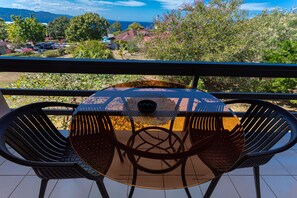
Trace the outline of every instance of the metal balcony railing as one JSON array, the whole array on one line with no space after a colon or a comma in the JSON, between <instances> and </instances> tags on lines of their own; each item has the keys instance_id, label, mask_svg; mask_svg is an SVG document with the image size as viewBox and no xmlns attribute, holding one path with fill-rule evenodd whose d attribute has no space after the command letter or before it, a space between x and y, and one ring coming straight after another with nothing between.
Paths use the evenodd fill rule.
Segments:
<instances>
[{"instance_id":1,"label":"metal balcony railing","mask_svg":"<svg viewBox=\"0 0 297 198\"><path fill-rule=\"evenodd\" d=\"M77 73L100 74L128 74L151 75L178 75L193 76L193 87L197 87L199 77L204 76L218 76L241 77L274 77L297 78L297 64L274 64L252 63L239 63L191 62L161 61L110 60L69 59L63 59L53 58L49 59L35 58L0 57L0 72L31 72L54 73ZM95 92L95 90L63 90L29 89L8 89L0 88L0 89L4 95L48 96L88 96ZM285 93L235 93L213 92L210 93L221 99L229 99L250 98L257 99L280 100L297 100L297 94ZM54 114L58 114L62 112L55 111ZM296 116L297 113L293 112Z\"/></svg>"}]
</instances>

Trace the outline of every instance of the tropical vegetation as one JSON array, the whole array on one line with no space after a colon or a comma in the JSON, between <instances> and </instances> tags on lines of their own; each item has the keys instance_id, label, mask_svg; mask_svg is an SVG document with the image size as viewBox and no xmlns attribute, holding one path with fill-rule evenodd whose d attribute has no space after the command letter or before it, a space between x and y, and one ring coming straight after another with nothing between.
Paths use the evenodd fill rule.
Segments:
<instances>
[{"instance_id":1,"label":"tropical vegetation","mask_svg":"<svg viewBox=\"0 0 297 198\"><path fill-rule=\"evenodd\" d=\"M27 18L23 18L20 16L11 16L13 23L7 26L8 37L9 41L15 44L20 44L28 42L37 43L35 42L43 41L45 36L45 26L38 22L36 18L33 16Z\"/></svg>"},{"instance_id":2,"label":"tropical vegetation","mask_svg":"<svg viewBox=\"0 0 297 198\"><path fill-rule=\"evenodd\" d=\"M76 16L70 20L70 23L68 27L65 32L66 36L66 38L70 41L80 41L93 40L97 40L95 39L101 40L103 36L105 36L110 25L105 18L99 16L98 14L94 13L87 13L82 15Z\"/></svg>"},{"instance_id":3,"label":"tropical vegetation","mask_svg":"<svg viewBox=\"0 0 297 198\"><path fill-rule=\"evenodd\" d=\"M65 38L65 31L68 27L70 22L70 19L64 16L61 16L48 23L47 30L47 34L52 37L56 39L60 39Z\"/></svg>"}]
</instances>

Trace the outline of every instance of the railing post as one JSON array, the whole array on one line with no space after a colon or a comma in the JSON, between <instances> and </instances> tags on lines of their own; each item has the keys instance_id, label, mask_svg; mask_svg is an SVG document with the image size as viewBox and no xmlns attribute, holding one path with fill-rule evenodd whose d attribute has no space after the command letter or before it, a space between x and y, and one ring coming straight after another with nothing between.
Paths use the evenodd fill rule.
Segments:
<instances>
[{"instance_id":1,"label":"railing post","mask_svg":"<svg viewBox=\"0 0 297 198\"><path fill-rule=\"evenodd\" d=\"M199 75L195 74L197 75L193 76L192 88L197 88L198 87Z\"/></svg>"}]
</instances>

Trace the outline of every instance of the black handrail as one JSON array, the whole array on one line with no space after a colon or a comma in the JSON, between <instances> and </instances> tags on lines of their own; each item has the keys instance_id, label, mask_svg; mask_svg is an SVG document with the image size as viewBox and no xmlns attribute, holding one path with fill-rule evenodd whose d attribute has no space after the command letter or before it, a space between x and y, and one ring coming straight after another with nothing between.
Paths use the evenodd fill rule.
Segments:
<instances>
[{"instance_id":1,"label":"black handrail","mask_svg":"<svg viewBox=\"0 0 297 198\"><path fill-rule=\"evenodd\" d=\"M297 78L297 64L281 64L259 63L243 63L223 62L225 63L207 62L165 61L155 61L125 60L111 60L77 59L53 58L39 58L9 57L0 57L0 72L35 72L58 73L82 73L105 74L135 74L158 75L166 75L213 76L253 77L286 77Z\"/></svg>"},{"instance_id":2,"label":"black handrail","mask_svg":"<svg viewBox=\"0 0 297 198\"><path fill-rule=\"evenodd\" d=\"M40 96L59 96L72 97L70 96L86 97L96 92L96 90L56 90L34 89L24 89L4 88L0 88L0 91L5 95L19 95ZM242 99L246 98L257 99L281 100L297 100L297 94L289 93L252 93L232 92L228 93L218 92L208 92L211 94L221 99Z\"/></svg>"}]
</instances>

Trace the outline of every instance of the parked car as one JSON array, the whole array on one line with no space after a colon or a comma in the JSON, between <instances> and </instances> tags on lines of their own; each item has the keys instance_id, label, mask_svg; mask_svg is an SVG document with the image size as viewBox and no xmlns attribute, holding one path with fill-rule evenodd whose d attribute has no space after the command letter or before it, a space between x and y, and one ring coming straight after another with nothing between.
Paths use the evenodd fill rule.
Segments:
<instances>
[{"instance_id":1,"label":"parked car","mask_svg":"<svg viewBox=\"0 0 297 198\"><path fill-rule=\"evenodd\" d=\"M55 44L54 42L47 42L46 44L45 42L43 48L45 49L49 49L47 50L51 49L55 49L54 43Z\"/></svg>"},{"instance_id":2,"label":"parked car","mask_svg":"<svg viewBox=\"0 0 297 198\"><path fill-rule=\"evenodd\" d=\"M33 49L33 46L30 44L28 43L24 45L24 48L29 48Z\"/></svg>"},{"instance_id":3,"label":"parked car","mask_svg":"<svg viewBox=\"0 0 297 198\"><path fill-rule=\"evenodd\" d=\"M24 53L28 53L33 51L33 49L28 47L24 47L26 48L21 48L21 52Z\"/></svg>"},{"instance_id":4,"label":"parked car","mask_svg":"<svg viewBox=\"0 0 297 198\"><path fill-rule=\"evenodd\" d=\"M42 42L41 43L37 43L33 48L33 50L38 51L41 49L44 49L44 44L46 43Z\"/></svg>"}]
</instances>

